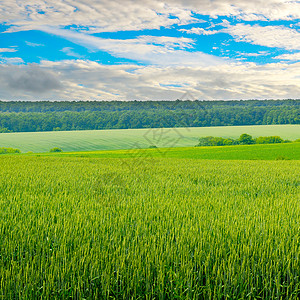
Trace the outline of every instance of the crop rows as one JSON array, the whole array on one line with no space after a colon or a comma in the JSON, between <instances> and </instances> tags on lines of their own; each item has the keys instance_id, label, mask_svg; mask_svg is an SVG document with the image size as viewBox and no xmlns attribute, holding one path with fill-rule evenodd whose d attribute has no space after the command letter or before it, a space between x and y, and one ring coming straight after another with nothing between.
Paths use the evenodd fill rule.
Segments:
<instances>
[{"instance_id":1,"label":"crop rows","mask_svg":"<svg viewBox=\"0 0 300 300\"><path fill-rule=\"evenodd\" d=\"M0 299L66 299L70 298L79 299L238 299L297 299L300 294L300 242L299 161L207 161L182 159L161 159L136 165L134 159L127 159L133 165L131 169L121 164L119 159L39 157L13 156L0 159Z\"/></svg>"}]
</instances>

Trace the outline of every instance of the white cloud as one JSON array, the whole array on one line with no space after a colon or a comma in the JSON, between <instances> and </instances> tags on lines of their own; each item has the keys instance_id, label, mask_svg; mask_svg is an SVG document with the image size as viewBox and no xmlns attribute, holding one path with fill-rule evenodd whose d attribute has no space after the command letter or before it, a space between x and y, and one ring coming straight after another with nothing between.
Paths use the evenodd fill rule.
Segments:
<instances>
[{"instance_id":1,"label":"white cloud","mask_svg":"<svg viewBox=\"0 0 300 300\"><path fill-rule=\"evenodd\" d=\"M37 47L46 46L44 44L29 42L30 41L25 41L26 45L27 45L31 47Z\"/></svg>"},{"instance_id":2,"label":"white cloud","mask_svg":"<svg viewBox=\"0 0 300 300\"><path fill-rule=\"evenodd\" d=\"M282 26L262 26L254 25L254 26L242 24L239 24L231 26L231 25L221 31L228 33L234 37L236 41L241 42L245 42L263 46L281 48L291 50L296 50L300 49L300 32L294 29L289 28Z\"/></svg>"},{"instance_id":3,"label":"white cloud","mask_svg":"<svg viewBox=\"0 0 300 300\"><path fill-rule=\"evenodd\" d=\"M67 60L59 62L43 61L37 71L28 70L29 66L10 66L0 65L0 99L36 99L97 100L132 100L136 99L143 100L157 100L161 99L174 100L181 97L184 92L188 90L197 98L210 100L214 99L285 98L298 98L300 91L300 63L289 64L275 63L262 66L251 63L234 63L215 66L200 66L196 67L176 66L171 67L159 66L113 65L109 66L90 61L78 60ZM39 85L46 88L42 91L32 91L40 77L44 78ZM14 84L8 84L9 74L18 74L18 78L14 79ZM45 84L49 80L43 80L51 77L51 87ZM29 86L25 82L32 82Z\"/></svg>"},{"instance_id":4,"label":"white cloud","mask_svg":"<svg viewBox=\"0 0 300 300\"><path fill-rule=\"evenodd\" d=\"M64 48L60 50L62 52L69 56L75 57L77 58L81 58L83 57L79 54L73 51L73 48L69 47L64 47Z\"/></svg>"},{"instance_id":5,"label":"white cloud","mask_svg":"<svg viewBox=\"0 0 300 300\"><path fill-rule=\"evenodd\" d=\"M24 63L23 59L19 57L4 57L0 56L0 64L19 64Z\"/></svg>"},{"instance_id":6,"label":"white cloud","mask_svg":"<svg viewBox=\"0 0 300 300\"><path fill-rule=\"evenodd\" d=\"M300 61L300 52L296 52L298 53L286 54L285 54L274 57L274 59L285 60L296 61Z\"/></svg>"},{"instance_id":7,"label":"white cloud","mask_svg":"<svg viewBox=\"0 0 300 300\"><path fill-rule=\"evenodd\" d=\"M236 54L240 56L247 57L254 57L265 56L271 54L267 51L260 51L256 53L244 52L237 51Z\"/></svg>"},{"instance_id":8,"label":"white cloud","mask_svg":"<svg viewBox=\"0 0 300 300\"><path fill-rule=\"evenodd\" d=\"M181 4L183 6L188 7L192 7L193 10L201 14L207 14L211 16L235 16L240 19L248 21L261 20L290 20L299 18L300 14L300 5L299 1L279 0L213 0L215 1L207 0L173 0L172 2Z\"/></svg>"},{"instance_id":9,"label":"white cloud","mask_svg":"<svg viewBox=\"0 0 300 300\"><path fill-rule=\"evenodd\" d=\"M175 5L169 6L166 2L146 0L142 2L131 0L114 1L106 0L99 1L83 0L73 1L75 0L64 1L56 0L52 1L48 0L27 0L26 2L20 1L3 0L0 6L0 13L2 21L14 25L7 31L29 30L38 28L40 26L51 26L54 24L61 27L71 25L83 27L82 30L86 30L90 32L94 32L153 29L158 29L163 26L166 27L176 24L183 25L199 21L192 17L191 10Z\"/></svg>"},{"instance_id":10,"label":"white cloud","mask_svg":"<svg viewBox=\"0 0 300 300\"><path fill-rule=\"evenodd\" d=\"M300 50L300 33L298 30L290 28L283 26L266 26L252 25L240 23L241 24L232 25L228 22L224 22L220 24L217 24L226 27L219 30L205 30L201 28L194 27L189 30L181 29L180 31L192 34L207 35L215 34L220 33L227 33L234 37L237 42L245 42L257 45L265 46L270 47L287 49L292 50Z\"/></svg>"},{"instance_id":11,"label":"white cloud","mask_svg":"<svg viewBox=\"0 0 300 300\"><path fill-rule=\"evenodd\" d=\"M11 48L0 48L0 53L6 52L4 53L13 52L17 52L17 49Z\"/></svg>"},{"instance_id":12,"label":"white cloud","mask_svg":"<svg viewBox=\"0 0 300 300\"><path fill-rule=\"evenodd\" d=\"M0 98L5 99L53 99L82 100L95 99L99 100L108 99L128 100L139 99L177 99L188 89L197 97L204 99L292 98L300 97L300 62L290 62L298 60L298 54L287 54L276 58L289 61L262 65L228 61L193 50L195 40L183 37L149 36L141 36L137 38L124 40L118 39L106 39L90 35L92 33L152 29L203 22L193 17L195 13L212 16L233 16L240 20L288 20L300 18L300 2L287 0L146 0L142 1L132 0L32 0L20 1L2 0L0 4L1 22L11 26L7 31L40 30L59 36L91 50L103 50L114 56L151 64L153 66L138 66L134 64L122 65L102 65L96 62L82 60L67 60L58 62L42 61L38 69L25 65L20 57L8 58L0 57ZM232 25L223 21L221 30L207 30L199 28L180 30L187 33L207 35L225 32L233 36L236 41L242 41L263 46L291 50L300 50L299 30L281 26L253 26L242 24ZM71 47L66 47L61 50L69 56L80 57ZM40 45L30 42L26 43L32 47ZM40 90L35 89L35 84L40 84ZM222 43L219 48L225 47L229 45ZM240 55L256 55L254 52ZM8 77L15 72L17 77ZM73 28L66 30L65 25ZM10 64L22 64L17 67ZM48 79L51 85L47 85Z\"/></svg>"},{"instance_id":13,"label":"white cloud","mask_svg":"<svg viewBox=\"0 0 300 300\"><path fill-rule=\"evenodd\" d=\"M158 29L176 24L182 25L200 21L193 17L193 12L214 17L219 16L234 16L244 20L288 20L300 18L300 1L280 0L192 0L146 0L142 1L132 0L103 0L99 1L85 0L30 0L22 1L2 0L0 6L1 21L15 26L8 29L11 31L37 29L41 26L51 26L55 24L62 27L70 25L80 26L82 30L86 30L92 32L104 32L128 30Z\"/></svg>"},{"instance_id":14,"label":"white cloud","mask_svg":"<svg viewBox=\"0 0 300 300\"><path fill-rule=\"evenodd\" d=\"M86 47L93 50L102 50L107 52L116 57L120 57L146 63L161 65L213 65L222 63L222 59L200 52L190 52L185 50L192 48L194 42L192 39L181 37L168 37L162 36L158 37L152 36L141 36L135 39L119 40L121 39L105 39L82 33L78 33L70 30L64 30L51 27L42 27L41 30L53 34L60 36L75 43Z\"/></svg>"},{"instance_id":15,"label":"white cloud","mask_svg":"<svg viewBox=\"0 0 300 300\"><path fill-rule=\"evenodd\" d=\"M178 31L185 32L188 34L207 35L213 35L219 33L220 33L220 31L214 30L206 30L202 28L193 28L189 29L181 29Z\"/></svg>"}]
</instances>

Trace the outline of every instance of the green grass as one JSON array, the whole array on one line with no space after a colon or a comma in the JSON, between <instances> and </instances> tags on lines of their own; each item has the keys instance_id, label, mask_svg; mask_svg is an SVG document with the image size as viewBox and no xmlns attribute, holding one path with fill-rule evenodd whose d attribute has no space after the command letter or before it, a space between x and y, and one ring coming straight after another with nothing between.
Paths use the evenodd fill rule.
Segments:
<instances>
[{"instance_id":1,"label":"green grass","mask_svg":"<svg viewBox=\"0 0 300 300\"><path fill-rule=\"evenodd\" d=\"M247 133L253 135L253 137L263 136L278 135L285 139L289 139L294 140L299 138L300 125L264 125L260 126L232 126L218 127L157 129L130 129L118 130L84 131L50 132L18 133L0 133L0 147L10 147L19 149L23 152L33 151L34 152L48 152L51 148L56 147L62 148L65 151L84 151L107 150L143 148L147 148L151 145L155 145L158 147L192 147L198 144L199 137L210 136L218 136L226 138L237 138L243 133Z\"/></svg>"},{"instance_id":2,"label":"green grass","mask_svg":"<svg viewBox=\"0 0 300 300\"><path fill-rule=\"evenodd\" d=\"M50 153L38 154L44 156L52 156L52 155L64 157L68 156L79 157L104 158L122 158L142 159L165 158L178 158L201 159L228 160L278 160L283 159L300 160L300 143L288 143L286 144L269 144L247 145L224 146L210 147L198 147L168 148L146 149L121 150L105 151L95 151L87 152L89 151L78 152ZM32 155L37 155L35 154L29 154Z\"/></svg>"},{"instance_id":3,"label":"green grass","mask_svg":"<svg viewBox=\"0 0 300 300\"><path fill-rule=\"evenodd\" d=\"M142 165L135 164L129 169L117 159L108 158L74 157L41 157L25 155L1 156L0 168L0 299L215 299L300 299L300 236L299 173L300 161L231 161L163 158L156 158L152 161L144 160ZM124 158L130 165L133 159Z\"/></svg>"}]
</instances>

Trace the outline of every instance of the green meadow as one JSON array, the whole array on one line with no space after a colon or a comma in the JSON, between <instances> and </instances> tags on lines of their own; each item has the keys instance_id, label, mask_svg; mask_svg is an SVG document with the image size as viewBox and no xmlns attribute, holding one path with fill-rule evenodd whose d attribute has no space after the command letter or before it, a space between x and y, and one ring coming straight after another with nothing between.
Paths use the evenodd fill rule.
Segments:
<instances>
[{"instance_id":1,"label":"green meadow","mask_svg":"<svg viewBox=\"0 0 300 300\"><path fill-rule=\"evenodd\" d=\"M192 147L198 144L198 138L206 136L219 136L225 138L238 138L242 133L247 133L255 137L277 135L285 139L295 140L300 137L300 125L261 125L257 126L235 126L213 127L181 128L143 129L102 130L84 131L63 131L41 132L5 133L0 133L0 147L10 147L19 149L23 152L47 152L54 147L58 147L62 149L66 152L71 151L85 151L147 148L152 145L162 148L169 147Z\"/></svg>"}]
</instances>

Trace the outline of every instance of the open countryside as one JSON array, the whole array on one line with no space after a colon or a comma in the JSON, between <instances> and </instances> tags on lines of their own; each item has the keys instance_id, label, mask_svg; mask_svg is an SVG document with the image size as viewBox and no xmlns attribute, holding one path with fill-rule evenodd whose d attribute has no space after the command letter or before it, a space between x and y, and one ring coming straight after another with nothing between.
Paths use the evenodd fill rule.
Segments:
<instances>
[{"instance_id":1,"label":"open countryside","mask_svg":"<svg viewBox=\"0 0 300 300\"><path fill-rule=\"evenodd\" d=\"M0 201L2 209L0 215L2 222L0 227L1 255L0 273L3 279L0 285L0 293L13 300L18 296L23 299L41 298L75 298L98 299L153 298L168 294L170 298L186 299L203 298L223 299L225 294L231 298L245 299L249 297L267 299L282 298L297 299L300 292L299 234L298 221L300 217L299 200L299 178L300 142L289 143L196 147L183 147L111 150L5 154L0 158ZM204 136L211 133L235 138L247 128L247 132L270 135L280 133L285 138L298 138L297 125L276 125L272 126L255 126L204 128ZM86 133L73 131L43 133L57 135ZM34 136L39 133L10 133L1 135L23 135ZM163 132L162 129L150 129L152 133ZM145 136L134 134L135 141ZM120 130L124 137L129 130ZM177 133L178 128L165 131ZM180 128L181 132L191 128ZM6 235L13 230L14 235ZM18 281L21 273L23 279ZM38 145L37 139L33 145Z\"/></svg>"},{"instance_id":2,"label":"open countryside","mask_svg":"<svg viewBox=\"0 0 300 300\"><path fill-rule=\"evenodd\" d=\"M150 1L130 0L36 0L30 1L0 0L0 300L300 300L300 26L300 0L154 0Z\"/></svg>"},{"instance_id":3,"label":"open countryside","mask_svg":"<svg viewBox=\"0 0 300 300\"><path fill-rule=\"evenodd\" d=\"M84 151L107 150L146 148L152 145L159 147L192 147L198 144L199 137L212 136L219 136L225 138L238 138L242 133L247 133L254 137L277 135L284 139L288 139L293 141L299 138L300 134L300 125L258 125L254 126L233 126L211 127L192 127L179 128L137 129L77 131L26 132L18 133L0 133L0 145L4 147L10 147L19 149L23 152L47 152L54 147L60 147L64 152L73 151Z\"/></svg>"}]
</instances>

